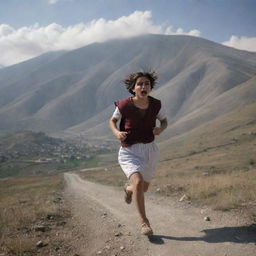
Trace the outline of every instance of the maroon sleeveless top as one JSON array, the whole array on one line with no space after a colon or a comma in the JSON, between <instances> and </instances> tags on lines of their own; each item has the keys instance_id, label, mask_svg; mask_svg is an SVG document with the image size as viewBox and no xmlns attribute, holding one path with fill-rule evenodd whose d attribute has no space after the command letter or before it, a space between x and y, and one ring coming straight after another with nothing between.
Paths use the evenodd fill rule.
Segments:
<instances>
[{"instance_id":1,"label":"maroon sleeveless top","mask_svg":"<svg viewBox=\"0 0 256 256\"><path fill-rule=\"evenodd\" d=\"M137 143L149 143L154 141L154 137L153 130L156 124L157 115L161 107L161 101L150 96L149 97L149 106L142 115L141 111L142 110L135 106L132 97L127 98L115 103L119 110L122 116L120 123L120 131L127 131L127 136L125 140L121 142L122 147L127 147Z\"/></svg>"}]
</instances>

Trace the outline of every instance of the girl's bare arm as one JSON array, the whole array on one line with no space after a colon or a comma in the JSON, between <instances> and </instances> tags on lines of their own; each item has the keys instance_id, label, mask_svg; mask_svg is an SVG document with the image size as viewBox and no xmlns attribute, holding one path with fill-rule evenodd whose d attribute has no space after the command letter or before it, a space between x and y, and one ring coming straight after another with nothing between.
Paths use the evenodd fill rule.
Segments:
<instances>
[{"instance_id":1,"label":"girl's bare arm","mask_svg":"<svg viewBox=\"0 0 256 256\"><path fill-rule=\"evenodd\" d=\"M167 128L168 124L168 122L166 118L160 121L160 127L155 127L153 130L153 134L155 135L159 135Z\"/></svg>"},{"instance_id":2,"label":"girl's bare arm","mask_svg":"<svg viewBox=\"0 0 256 256\"><path fill-rule=\"evenodd\" d=\"M118 139L121 141L125 140L127 132L122 132L118 130L117 126L117 122L118 120L116 118L112 117L109 121L109 126L113 133L117 138Z\"/></svg>"}]
</instances>

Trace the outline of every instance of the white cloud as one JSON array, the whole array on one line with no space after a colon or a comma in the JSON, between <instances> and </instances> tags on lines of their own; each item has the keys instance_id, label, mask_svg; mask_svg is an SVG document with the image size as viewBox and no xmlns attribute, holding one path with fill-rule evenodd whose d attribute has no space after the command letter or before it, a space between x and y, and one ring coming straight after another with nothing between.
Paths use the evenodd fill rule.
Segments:
<instances>
[{"instance_id":1,"label":"white cloud","mask_svg":"<svg viewBox=\"0 0 256 256\"><path fill-rule=\"evenodd\" d=\"M82 23L67 27L63 27L55 23L41 28L38 24L28 27L22 27L18 29L15 29L8 25L4 24L0 25L0 47L1 51L0 60L0 65L8 66L34 57L49 51L66 50L70 50L84 46L94 42L101 42L115 38L124 38L148 33L157 34L183 34L195 36L200 36L200 32L197 30L193 30L186 32L181 28L176 30L171 26L153 24L151 11L136 11L128 16L124 16L114 20L108 20L102 19L94 20L88 23Z\"/></svg>"},{"instance_id":2,"label":"white cloud","mask_svg":"<svg viewBox=\"0 0 256 256\"><path fill-rule=\"evenodd\" d=\"M47 0L48 4L53 5L57 3L57 2L64 1L74 1L72 0Z\"/></svg>"},{"instance_id":3,"label":"white cloud","mask_svg":"<svg viewBox=\"0 0 256 256\"><path fill-rule=\"evenodd\" d=\"M174 26L168 26L165 30L164 34L171 35L187 35L199 37L201 33L200 32L200 31L195 29L188 32L185 32L182 28L178 28L176 31L173 27Z\"/></svg>"},{"instance_id":4,"label":"white cloud","mask_svg":"<svg viewBox=\"0 0 256 256\"><path fill-rule=\"evenodd\" d=\"M231 36L229 40L222 43L224 45L228 46L242 50L253 51L251 52L256 52L256 37L243 37Z\"/></svg>"},{"instance_id":5,"label":"white cloud","mask_svg":"<svg viewBox=\"0 0 256 256\"><path fill-rule=\"evenodd\" d=\"M51 4L55 4L60 0L48 0L48 3Z\"/></svg>"}]
</instances>

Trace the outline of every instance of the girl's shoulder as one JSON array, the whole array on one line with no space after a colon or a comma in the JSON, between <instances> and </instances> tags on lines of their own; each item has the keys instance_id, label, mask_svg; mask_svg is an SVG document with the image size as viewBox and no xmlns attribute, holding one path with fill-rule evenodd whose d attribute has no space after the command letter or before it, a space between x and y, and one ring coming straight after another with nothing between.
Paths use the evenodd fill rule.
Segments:
<instances>
[{"instance_id":1,"label":"girl's shoulder","mask_svg":"<svg viewBox=\"0 0 256 256\"><path fill-rule=\"evenodd\" d=\"M150 102L150 104L155 106L161 108L161 101L160 100L155 98L151 96L149 96Z\"/></svg>"},{"instance_id":2,"label":"girl's shoulder","mask_svg":"<svg viewBox=\"0 0 256 256\"><path fill-rule=\"evenodd\" d=\"M128 97L128 98L123 99L119 101L115 102L115 105L118 107L125 107L123 106L128 105L132 103L132 97Z\"/></svg>"}]
</instances>

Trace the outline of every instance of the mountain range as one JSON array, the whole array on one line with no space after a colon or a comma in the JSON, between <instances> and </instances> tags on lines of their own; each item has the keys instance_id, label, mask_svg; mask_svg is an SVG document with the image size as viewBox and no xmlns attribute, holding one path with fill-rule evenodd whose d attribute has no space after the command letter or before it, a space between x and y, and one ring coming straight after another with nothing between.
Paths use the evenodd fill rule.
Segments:
<instances>
[{"instance_id":1,"label":"mountain range","mask_svg":"<svg viewBox=\"0 0 256 256\"><path fill-rule=\"evenodd\" d=\"M1 134L24 130L42 131L55 136L65 137L80 136L95 140L114 140L107 123L114 109L114 101L130 96L123 85L122 80L131 72L139 70L156 70L159 77L158 83L152 92L152 96L162 100L162 104L166 111L169 123L169 127L161 137L163 141L189 132L226 115L240 110L256 103L256 53L238 50L200 38L180 35L144 35L125 39L117 39L101 43L96 43L71 51L50 52L33 59L0 70L0 130ZM250 117L256 118L256 114Z\"/></svg>"}]
</instances>

